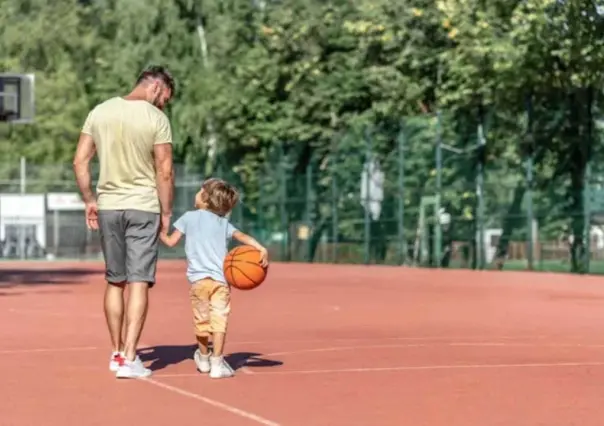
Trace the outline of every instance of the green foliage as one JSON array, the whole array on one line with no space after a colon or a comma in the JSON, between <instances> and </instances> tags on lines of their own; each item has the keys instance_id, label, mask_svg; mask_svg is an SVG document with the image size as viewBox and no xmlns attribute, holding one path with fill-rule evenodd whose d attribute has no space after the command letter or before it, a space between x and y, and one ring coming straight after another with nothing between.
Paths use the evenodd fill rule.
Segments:
<instances>
[{"instance_id":1,"label":"green foliage","mask_svg":"<svg viewBox=\"0 0 604 426\"><path fill-rule=\"evenodd\" d=\"M476 156L474 152L478 125L483 124L488 145L485 168L486 226L500 227L503 218L519 214L518 196L528 188L524 175L527 157L534 162L533 194L536 213L545 231L553 238L568 222L569 213L583 210L581 196L590 159L603 154L598 121L604 65L604 17L593 1L515 0L404 0L396 2L381 0L325 1L311 0L194 2L187 0L106 0L90 2L71 0L0 0L0 71L36 72L36 123L31 126L0 126L0 149L3 154L2 179L14 175L20 155L32 162L69 163L86 113L96 103L129 90L139 70L153 61L167 64L178 80L177 96L168 112L174 127L177 161L200 173L218 173L236 182L244 191L243 215L276 230L301 221L312 222L318 239L338 211L340 224L333 238L361 240L360 172L367 157L377 158L386 174L384 209L388 224L379 232L397 236L399 184L399 137L404 137L405 221L408 235L414 234L420 197L436 192L434 146L436 139L467 154L458 156L445 152L442 179L444 204L462 223L463 233L471 240L476 218ZM577 242L582 242L582 214L570 223ZM521 236L522 221L505 221L509 233ZM56 168L43 179L70 179L64 168ZM281 206L278 199L287 193L291 205ZM591 178L600 178L600 168L594 164ZM440 131L435 119L441 114Z\"/></svg>"}]
</instances>

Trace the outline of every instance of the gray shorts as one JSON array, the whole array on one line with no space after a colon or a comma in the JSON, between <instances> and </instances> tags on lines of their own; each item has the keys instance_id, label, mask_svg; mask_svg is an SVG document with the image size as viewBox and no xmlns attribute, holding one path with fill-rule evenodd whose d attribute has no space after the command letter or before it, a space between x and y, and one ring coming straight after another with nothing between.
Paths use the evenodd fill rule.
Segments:
<instances>
[{"instance_id":1,"label":"gray shorts","mask_svg":"<svg viewBox=\"0 0 604 426\"><path fill-rule=\"evenodd\" d=\"M156 269L158 253L160 218L159 214L136 210L100 210L98 214L101 245L105 260L106 280L110 283L116 284L126 282L147 282L151 288L155 282Z\"/></svg>"}]
</instances>

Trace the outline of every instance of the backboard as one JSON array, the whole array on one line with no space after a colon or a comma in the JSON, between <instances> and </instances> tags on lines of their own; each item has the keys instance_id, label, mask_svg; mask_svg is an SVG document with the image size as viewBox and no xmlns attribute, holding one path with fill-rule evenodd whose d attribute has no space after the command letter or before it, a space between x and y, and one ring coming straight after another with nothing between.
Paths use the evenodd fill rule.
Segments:
<instances>
[{"instance_id":1,"label":"backboard","mask_svg":"<svg viewBox=\"0 0 604 426\"><path fill-rule=\"evenodd\" d=\"M34 123L35 115L35 93L34 95L35 79L34 74L0 73L0 122L8 122L18 124Z\"/></svg>"}]
</instances>

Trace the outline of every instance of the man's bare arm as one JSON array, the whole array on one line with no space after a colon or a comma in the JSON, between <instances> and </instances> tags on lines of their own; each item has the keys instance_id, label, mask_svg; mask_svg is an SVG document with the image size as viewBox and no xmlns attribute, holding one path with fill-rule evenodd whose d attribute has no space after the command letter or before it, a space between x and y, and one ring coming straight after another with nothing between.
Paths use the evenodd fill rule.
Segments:
<instances>
[{"instance_id":1,"label":"man's bare arm","mask_svg":"<svg viewBox=\"0 0 604 426\"><path fill-rule=\"evenodd\" d=\"M96 150L92 136L81 132L73 162L73 166L77 184L84 202L88 204L96 201L91 186L91 177L89 165L96 152Z\"/></svg>"},{"instance_id":2,"label":"man's bare arm","mask_svg":"<svg viewBox=\"0 0 604 426\"><path fill-rule=\"evenodd\" d=\"M162 216L170 216L172 213L174 179L172 144L168 143L154 144L154 156L156 175L156 181Z\"/></svg>"}]
</instances>

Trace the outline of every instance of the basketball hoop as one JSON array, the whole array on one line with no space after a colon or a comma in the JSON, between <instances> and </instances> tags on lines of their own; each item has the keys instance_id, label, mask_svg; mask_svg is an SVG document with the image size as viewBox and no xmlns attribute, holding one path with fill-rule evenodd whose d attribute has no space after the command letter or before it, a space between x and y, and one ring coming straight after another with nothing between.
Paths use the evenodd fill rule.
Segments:
<instances>
[{"instance_id":1,"label":"basketball hoop","mask_svg":"<svg viewBox=\"0 0 604 426\"><path fill-rule=\"evenodd\" d=\"M0 73L0 122L8 122L16 124L34 123L35 109L34 85L35 79L33 74L16 74Z\"/></svg>"}]
</instances>

